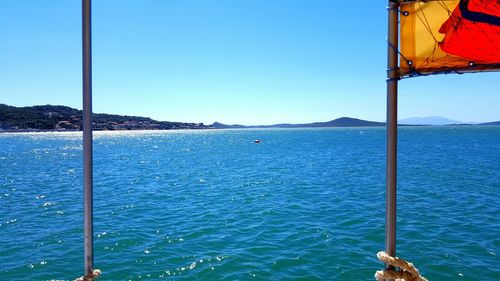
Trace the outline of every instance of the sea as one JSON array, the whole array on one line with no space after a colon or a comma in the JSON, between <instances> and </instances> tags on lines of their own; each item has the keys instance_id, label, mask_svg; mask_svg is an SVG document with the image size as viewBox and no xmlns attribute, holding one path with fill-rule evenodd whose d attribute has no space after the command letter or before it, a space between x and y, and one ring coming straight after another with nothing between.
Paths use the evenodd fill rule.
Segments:
<instances>
[{"instance_id":1,"label":"sea","mask_svg":"<svg viewBox=\"0 0 500 281\"><path fill-rule=\"evenodd\" d=\"M94 132L94 264L102 273L101 280L374 280L374 272L385 267L376 257L377 252L384 250L385 200L385 128L306 128L300 129L270 129ZM399 128L398 183L397 255L415 264L423 276L431 280L500 280L500 126L447 126L443 127L403 127ZM72 280L83 275L83 201L82 132L49 132L45 133L0 133L0 280Z\"/></svg>"}]
</instances>

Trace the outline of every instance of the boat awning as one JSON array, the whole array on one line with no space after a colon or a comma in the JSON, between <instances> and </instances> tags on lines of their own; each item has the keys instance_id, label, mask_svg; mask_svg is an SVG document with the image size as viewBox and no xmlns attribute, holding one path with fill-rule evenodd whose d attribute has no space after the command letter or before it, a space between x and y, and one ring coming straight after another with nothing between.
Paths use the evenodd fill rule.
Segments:
<instances>
[{"instance_id":1,"label":"boat awning","mask_svg":"<svg viewBox=\"0 0 500 281\"><path fill-rule=\"evenodd\" d=\"M447 72L474 72L500 69L500 0L446 0L430 1L401 1L400 6L400 76L407 76L433 74Z\"/></svg>"}]
</instances>

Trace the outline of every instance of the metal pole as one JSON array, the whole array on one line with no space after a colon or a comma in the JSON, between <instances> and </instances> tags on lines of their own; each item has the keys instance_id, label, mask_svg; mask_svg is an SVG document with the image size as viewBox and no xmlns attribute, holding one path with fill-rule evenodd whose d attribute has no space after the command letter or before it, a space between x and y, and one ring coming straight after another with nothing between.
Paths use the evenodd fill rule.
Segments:
<instances>
[{"instance_id":1,"label":"metal pole","mask_svg":"<svg viewBox=\"0 0 500 281\"><path fill-rule=\"evenodd\" d=\"M91 0L82 0L82 38L83 60L83 147L84 169L84 259L85 275L92 274L94 269L93 260L93 185L92 142L92 85L91 34Z\"/></svg>"},{"instance_id":2,"label":"metal pole","mask_svg":"<svg viewBox=\"0 0 500 281\"><path fill-rule=\"evenodd\" d=\"M391 256L396 256L396 223L397 169L397 95L399 74L398 63L398 55L397 51L398 45L398 13L399 4L397 0L390 0L388 11L388 51L387 90L387 148L386 171L386 239L386 253Z\"/></svg>"}]
</instances>

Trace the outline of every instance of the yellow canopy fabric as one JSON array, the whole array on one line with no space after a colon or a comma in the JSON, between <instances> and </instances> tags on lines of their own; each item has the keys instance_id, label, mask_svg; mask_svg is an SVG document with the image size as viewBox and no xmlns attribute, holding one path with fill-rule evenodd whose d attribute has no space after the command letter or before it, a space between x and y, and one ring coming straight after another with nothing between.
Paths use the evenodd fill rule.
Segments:
<instances>
[{"instance_id":1,"label":"yellow canopy fabric","mask_svg":"<svg viewBox=\"0 0 500 281\"><path fill-rule=\"evenodd\" d=\"M437 0L435 1L404 1L400 3L400 66L401 76L447 72L471 72L500 69L500 0Z\"/></svg>"}]
</instances>

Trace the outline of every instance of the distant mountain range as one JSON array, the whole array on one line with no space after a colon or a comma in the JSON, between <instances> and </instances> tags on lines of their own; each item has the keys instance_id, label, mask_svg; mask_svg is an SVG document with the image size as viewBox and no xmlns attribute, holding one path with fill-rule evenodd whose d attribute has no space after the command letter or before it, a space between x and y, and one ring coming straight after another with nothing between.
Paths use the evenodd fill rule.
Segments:
<instances>
[{"instance_id":1,"label":"distant mountain range","mask_svg":"<svg viewBox=\"0 0 500 281\"><path fill-rule=\"evenodd\" d=\"M303 128L326 127L378 127L385 126L387 123L370 121L347 117L343 117L337 119L325 122L320 122L301 124L287 124L261 125L255 125L247 126L235 124L236 125L229 125L216 122L212 126L218 129L227 129L250 128ZM433 116L429 117L417 117L400 120L397 122L401 126L432 126L455 125L500 125L500 121L476 124L465 123L437 116Z\"/></svg>"},{"instance_id":2,"label":"distant mountain range","mask_svg":"<svg viewBox=\"0 0 500 281\"><path fill-rule=\"evenodd\" d=\"M237 125L228 125L216 122L211 125L217 129L224 129L247 128L300 128L335 127L376 127L385 126L385 123L379 122L368 121L359 119L346 117L342 117L337 119L325 122L319 122L300 124L288 124L288 123L269 125L255 125L251 126Z\"/></svg>"},{"instance_id":3,"label":"distant mountain range","mask_svg":"<svg viewBox=\"0 0 500 281\"><path fill-rule=\"evenodd\" d=\"M308 128L331 127L383 127L386 123L370 121L347 117L340 118L325 122L319 122L300 124L291 124L285 123L281 124L248 126L242 125L229 125L216 122L211 125L205 125L202 123L192 123L160 121L145 117L93 113L93 128L96 130L163 130L186 129L233 129L256 128ZM17 107L0 104L0 131L75 131L82 130L82 111L77 109L65 106L43 105L39 106ZM428 117L424 118L411 118L399 121L401 125L448 125L452 124L471 125L440 117ZM500 121L485 123L475 125L500 125Z\"/></svg>"}]
</instances>

